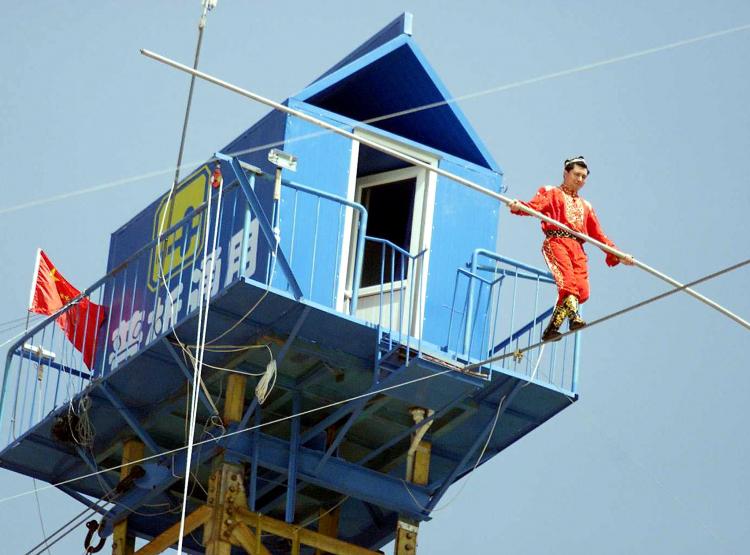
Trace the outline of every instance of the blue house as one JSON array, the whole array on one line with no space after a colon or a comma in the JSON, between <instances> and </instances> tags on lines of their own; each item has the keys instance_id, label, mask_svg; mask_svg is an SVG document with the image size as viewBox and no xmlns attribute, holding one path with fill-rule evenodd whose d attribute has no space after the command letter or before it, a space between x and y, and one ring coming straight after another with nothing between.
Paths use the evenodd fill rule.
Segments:
<instances>
[{"instance_id":1,"label":"blue house","mask_svg":"<svg viewBox=\"0 0 750 555\"><path fill-rule=\"evenodd\" d=\"M51 483L72 480L59 488L85 504L103 497L102 481L117 493L109 509L94 506L101 516L100 536L113 534L120 547L132 536L175 544L176 513L153 508L177 505L186 474L186 407L199 358L202 370L188 509L204 532L202 542L186 535L185 544L191 553L257 552L258 533L264 534L260 552L288 553L290 540L304 554L314 548L343 553L373 552L395 537L397 553L414 552L418 528L453 483L576 400L579 349L575 338L567 338L544 353L520 350L536 343L553 301L554 282L547 272L497 254L499 202L448 178L379 150L379 145L501 193L502 171L411 37L412 16L404 13L284 104L354 134L359 140L326 131L291 114L272 111L111 235L107 274L83 293L107 313L97 334L96 359L90 369L51 318L32 329L9 352L2 387L3 466ZM134 474L104 470L149 455ZM82 433L90 421L96 434Z\"/></svg>"}]
</instances>

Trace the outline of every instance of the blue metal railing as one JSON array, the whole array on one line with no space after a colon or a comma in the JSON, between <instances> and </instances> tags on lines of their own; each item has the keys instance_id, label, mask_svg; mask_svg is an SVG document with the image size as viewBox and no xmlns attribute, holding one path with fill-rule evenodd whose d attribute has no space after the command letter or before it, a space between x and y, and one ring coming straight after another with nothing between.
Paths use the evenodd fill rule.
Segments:
<instances>
[{"instance_id":1,"label":"blue metal railing","mask_svg":"<svg viewBox=\"0 0 750 555\"><path fill-rule=\"evenodd\" d=\"M363 282L360 292L360 315L377 324L383 345L389 350L394 349L394 343L404 346L407 364L414 350L421 354L422 346L422 331L425 263L424 259L427 249L412 254L390 241L382 238L366 236L364 269L361 274Z\"/></svg>"},{"instance_id":2,"label":"blue metal railing","mask_svg":"<svg viewBox=\"0 0 750 555\"><path fill-rule=\"evenodd\" d=\"M137 250L59 311L34 326L9 348L0 391L0 436L12 441L84 390L93 379L106 375L192 317L198 309L198 291L213 258L215 262L211 297L241 278L250 278L277 289L291 289L296 276L312 277L297 281L302 297L336 309L341 276L340 261L343 244L331 242L327 235L344 236L344 224L352 221L359 230L357 243L353 247L354 284L358 285L362 264L367 214L362 206L331 194L284 180L282 184L282 198L290 204L300 204L303 197L315 205L318 219L337 212L337 225L322 225L307 211L284 211L281 206L278 235L260 233L262 215L255 212L244 193L242 178L253 193L272 181L269 177L244 172L241 177L224 188L220 205L216 191L179 221ZM89 369L80 353L73 346L77 337L67 338L55 322L73 309L82 298L104 307L105 318L98 330L96 355ZM319 249L317 256L289 256L290 277L286 271L273 272L277 257L283 255L285 239L295 235L304 230L316 242L328 247ZM207 240L210 247L216 235L216 248L202 264L203 246L191 257L184 256L191 244ZM356 295L347 312L356 311ZM198 231L188 232L199 221ZM86 321L82 330L95 323ZM281 246L275 243L280 234ZM154 274L159 278L148 282Z\"/></svg>"},{"instance_id":3,"label":"blue metal railing","mask_svg":"<svg viewBox=\"0 0 750 555\"><path fill-rule=\"evenodd\" d=\"M294 271L299 269L295 264L295 252L308 245L311 249L313 262L309 269L309 280L306 284L309 298L315 290L316 256L318 244L335 244L335 254L332 261L340 261L345 248L344 242L348 235L346 209L351 209L357 229L353 269L352 287L349 305L346 310L352 315L356 312L365 244L365 234L368 216L364 206L329 193L317 190L292 181L286 181L282 184L290 189L290 195L283 196L291 206L291 223L282 220L282 227L289 238L290 250L290 262ZM312 198L315 206L314 231L301 241L300 234L310 230L298 230L299 210L305 196ZM323 200L339 205L335 213L336 226L328 226L329 236L322 236L319 224ZM339 272L334 280L330 298L312 299L335 308L338 303L339 295L347 281L347 276Z\"/></svg>"},{"instance_id":4,"label":"blue metal railing","mask_svg":"<svg viewBox=\"0 0 750 555\"><path fill-rule=\"evenodd\" d=\"M531 377L536 381L554 386L566 391L575 392L577 387L578 350L579 346L578 334L564 338L561 342L548 344L538 365L539 347L526 352L523 357L511 356L516 352L539 342L544 325L554 307L540 303L554 302L556 291L554 280L550 273L483 249L477 249L473 254L469 269L458 268L455 281L446 345L447 352L459 360L477 362L498 355L505 355L504 359L488 364L483 371L491 372L495 369L509 370Z\"/></svg>"}]
</instances>

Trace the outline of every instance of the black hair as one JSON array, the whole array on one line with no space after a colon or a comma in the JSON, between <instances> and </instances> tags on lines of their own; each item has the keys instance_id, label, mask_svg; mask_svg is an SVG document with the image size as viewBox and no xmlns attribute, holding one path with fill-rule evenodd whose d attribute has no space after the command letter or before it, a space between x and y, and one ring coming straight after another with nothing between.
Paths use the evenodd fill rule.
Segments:
<instances>
[{"instance_id":1,"label":"black hair","mask_svg":"<svg viewBox=\"0 0 750 555\"><path fill-rule=\"evenodd\" d=\"M564 165L564 169L566 172L571 170L574 166L578 166L587 169L587 177L591 173L587 165L583 156L579 156L569 159L565 160Z\"/></svg>"}]
</instances>

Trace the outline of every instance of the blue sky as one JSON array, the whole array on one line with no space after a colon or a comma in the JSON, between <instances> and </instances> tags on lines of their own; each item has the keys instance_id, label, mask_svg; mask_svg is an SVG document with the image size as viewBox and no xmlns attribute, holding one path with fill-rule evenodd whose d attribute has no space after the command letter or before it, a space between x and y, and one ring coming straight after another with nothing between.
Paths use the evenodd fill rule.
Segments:
<instances>
[{"instance_id":1,"label":"blue sky","mask_svg":"<svg viewBox=\"0 0 750 555\"><path fill-rule=\"evenodd\" d=\"M686 295L679 294L584 333L579 402L476 471L457 497L455 487L420 533L421 553L676 553L741 553L750 541L750 455L745 422L750 379L744 346L749 333ZM19 2L5 6L0 68L0 170L3 179L0 221L1 322L24 316L36 248L42 246L72 282L83 287L104 275L109 234L169 186L179 141L188 78L139 55L144 47L189 64L192 59L200 4L196 2ZM468 99L460 105L504 171L509 196L529 199L540 185L559 183L563 158L585 153L593 172L582 194L593 203L606 231L623 250L685 282L748 257L747 220L750 203L746 163L750 149L749 71L750 29ZM461 96L749 24L750 4L744 1L555 1L451 2L441 0L364 3L334 1L269 4L223 1L210 15L200 64L203 70L279 101L295 93L402 11L414 13L414 37L453 95ZM201 82L197 85L184 160L199 162L258 119L266 109ZM594 318L665 290L667 286L635 268L606 268L601 253L589 249L593 293L585 314ZM42 537L33 496L0 502L0 532L6 553L23 553ZM502 218L499 249L504 254L542 267L539 227L530 219ZM697 288L746 318L750 316L747 267ZM40 492L43 521L50 531L81 509L61 493ZM29 478L0 470L0 498L33 488ZM54 554L81 552L83 529L51 549Z\"/></svg>"}]
</instances>

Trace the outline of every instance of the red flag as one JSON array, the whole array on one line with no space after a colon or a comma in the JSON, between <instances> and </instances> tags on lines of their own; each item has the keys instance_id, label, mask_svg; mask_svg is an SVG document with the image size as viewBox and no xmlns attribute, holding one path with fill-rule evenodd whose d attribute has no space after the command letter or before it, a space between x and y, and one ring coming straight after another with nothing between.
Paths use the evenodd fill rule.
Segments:
<instances>
[{"instance_id":1,"label":"red flag","mask_svg":"<svg viewBox=\"0 0 750 555\"><path fill-rule=\"evenodd\" d=\"M74 346L83 356L83 360L87 367L91 368L94 362L98 332L105 317L105 308L92 302L86 297L78 300L76 304L56 319L57 323ZM29 311L41 314L52 315L80 295L80 291L73 286L59 273L44 252L40 249L37 256L36 268L30 301Z\"/></svg>"}]
</instances>

